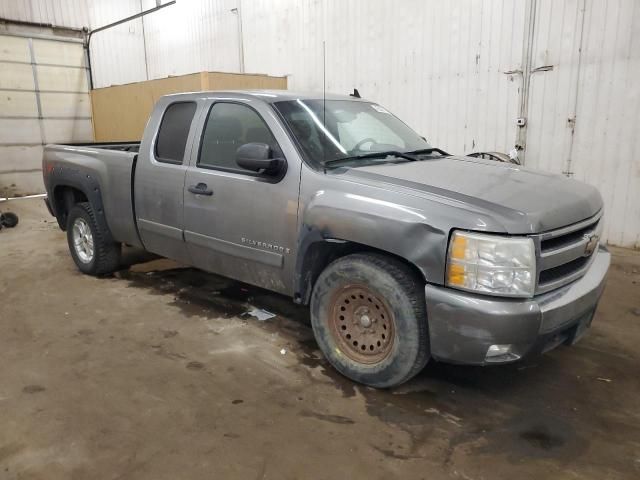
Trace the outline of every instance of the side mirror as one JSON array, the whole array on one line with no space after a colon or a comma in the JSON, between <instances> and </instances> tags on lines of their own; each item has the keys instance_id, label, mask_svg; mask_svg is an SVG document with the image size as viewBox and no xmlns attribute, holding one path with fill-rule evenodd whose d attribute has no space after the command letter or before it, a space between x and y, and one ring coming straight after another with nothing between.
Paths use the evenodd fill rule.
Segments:
<instances>
[{"instance_id":1,"label":"side mirror","mask_svg":"<svg viewBox=\"0 0 640 480\"><path fill-rule=\"evenodd\" d=\"M248 143L239 147L236 152L236 163L241 167L253 171L270 175L275 175L280 172L284 164L284 159L280 158L271 158L271 148L266 143Z\"/></svg>"}]
</instances>

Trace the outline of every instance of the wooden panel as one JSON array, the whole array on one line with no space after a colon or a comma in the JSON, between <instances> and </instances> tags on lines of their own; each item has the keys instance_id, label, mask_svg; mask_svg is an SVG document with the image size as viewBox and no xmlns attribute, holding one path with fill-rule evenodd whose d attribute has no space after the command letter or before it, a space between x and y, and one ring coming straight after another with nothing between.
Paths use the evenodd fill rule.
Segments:
<instances>
[{"instance_id":1,"label":"wooden panel","mask_svg":"<svg viewBox=\"0 0 640 480\"><path fill-rule=\"evenodd\" d=\"M31 62L28 44L28 39L17 37L0 35L0 60L27 62Z\"/></svg>"},{"instance_id":2,"label":"wooden panel","mask_svg":"<svg viewBox=\"0 0 640 480\"><path fill-rule=\"evenodd\" d=\"M87 73L84 69L52 66L42 66L37 66L38 80L40 90L50 90L70 92L88 92L88 87Z\"/></svg>"},{"instance_id":3,"label":"wooden panel","mask_svg":"<svg viewBox=\"0 0 640 480\"><path fill-rule=\"evenodd\" d=\"M89 94L83 93L77 94L75 93L41 93L40 97L42 109L42 113L44 117L90 117L91 115Z\"/></svg>"},{"instance_id":4,"label":"wooden panel","mask_svg":"<svg viewBox=\"0 0 640 480\"><path fill-rule=\"evenodd\" d=\"M202 90L251 89L287 89L287 77L272 77L267 75L249 74L239 74L219 72L204 72Z\"/></svg>"},{"instance_id":5,"label":"wooden panel","mask_svg":"<svg viewBox=\"0 0 640 480\"><path fill-rule=\"evenodd\" d=\"M0 115L7 116L22 116L37 117L38 113L37 108L36 96L34 92L27 92L5 91L0 94Z\"/></svg>"},{"instance_id":6,"label":"wooden panel","mask_svg":"<svg viewBox=\"0 0 640 480\"><path fill-rule=\"evenodd\" d=\"M76 67L84 67L84 50L82 44L34 39L33 44L34 54L36 63L64 65Z\"/></svg>"},{"instance_id":7,"label":"wooden panel","mask_svg":"<svg viewBox=\"0 0 640 480\"><path fill-rule=\"evenodd\" d=\"M35 90L33 79L32 65L26 64L2 63L0 60L0 89L6 89Z\"/></svg>"},{"instance_id":8,"label":"wooden panel","mask_svg":"<svg viewBox=\"0 0 640 480\"><path fill-rule=\"evenodd\" d=\"M233 89L286 89L288 80L284 77L271 77L264 75L251 75L205 72L200 73L117 86L95 89L91 93L95 141L136 141L141 139L146 123L155 103L161 96L172 93L208 90Z\"/></svg>"},{"instance_id":9,"label":"wooden panel","mask_svg":"<svg viewBox=\"0 0 640 480\"><path fill-rule=\"evenodd\" d=\"M91 97L94 126L95 141L137 141L141 139L146 123L155 103L159 97L165 94L200 90L200 82L199 74L154 80L92 90Z\"/></svg>"}]
</instances>

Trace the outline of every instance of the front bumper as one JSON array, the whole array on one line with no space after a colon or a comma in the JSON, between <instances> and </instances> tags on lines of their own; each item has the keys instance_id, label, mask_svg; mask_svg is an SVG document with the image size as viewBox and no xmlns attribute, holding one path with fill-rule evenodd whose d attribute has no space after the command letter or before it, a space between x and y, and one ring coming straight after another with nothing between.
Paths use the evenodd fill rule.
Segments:
<instances>
[{"instance_id":1,"label":"front bumper","mask_svg":"<svg viewBox=\"0 0 640 480\"><path fill-rule=\"evenodd\" d=\"M514 299L490 297L429 284L425 288L431 348L431 354L435 359L453 363L482 365L492 363L505 363L519 359L527 355L544 352L562 343L574 343L590 324L605 284L605 278L610 262L610 254L604 247L600 247L588 271L579 280L551 292L529 299ZM487 357L487 352L492 345L510 345L510 354L502 357Z\"/></svg>"}]
</instances>

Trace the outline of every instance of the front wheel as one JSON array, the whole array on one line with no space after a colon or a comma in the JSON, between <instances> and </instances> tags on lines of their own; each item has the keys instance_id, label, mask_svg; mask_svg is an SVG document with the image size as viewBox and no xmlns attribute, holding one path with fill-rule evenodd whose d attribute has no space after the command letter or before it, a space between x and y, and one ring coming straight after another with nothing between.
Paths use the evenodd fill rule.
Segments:
<instances>
[{"instance_id":1,"label":"front wheel","mask_svg":"<svg viewBox=\"0 0 640 480\"><path fill-rule=\"evenodd\" d=\"M398 385L410 379L422 369L429 359L429 343L423 282L408 266L393 258L378 254L351 254L334 261L320 275L314 287L311 300L311 320L315 336L320 348L331 364L344 375L353 380L374 387L383 388Z\"/></svg>"},{"instance_id":2,"label":"front wheel","mask_svg":"<svg viewBox=\"0 0 640 480\"><path fill-rule=\"evenodd\" d=\"M119 265L121 249L121 245L107 240L107 236L100 228L96 220L94 211L89 203L78 203L69 211L67 222L67 237L69 249L72 257L78 268L84 273L92 275L103 275L115 271Z\"/></svg>"}]
</instances>

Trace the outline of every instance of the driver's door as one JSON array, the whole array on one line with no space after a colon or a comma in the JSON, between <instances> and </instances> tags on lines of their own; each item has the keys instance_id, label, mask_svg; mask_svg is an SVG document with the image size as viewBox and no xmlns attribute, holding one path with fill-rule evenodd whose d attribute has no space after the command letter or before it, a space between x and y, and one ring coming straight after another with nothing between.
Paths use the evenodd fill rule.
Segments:
<instances>
[{"instance_id":1,"label":"driver's door","mask_svg":"<svg viewBox=\"0 0 640 480\"><path fill-rule=\"evenodd\" d=\"M275 177L255 173L239 167L235 160L236 149L247 142L269 143L275 155L285 156L280 145L287 143L285 151L290 148L290 142L271 109L264 103L239 100L213 100L207 109L206 119L199 133L200 146L193 149L192 158L186 174L184 198L184 236L192 263L197 267L235 279L283 293L292 293L291 277L294 265L300 162L290 162L284 175Z\"/></svg>"}]
</instances>

